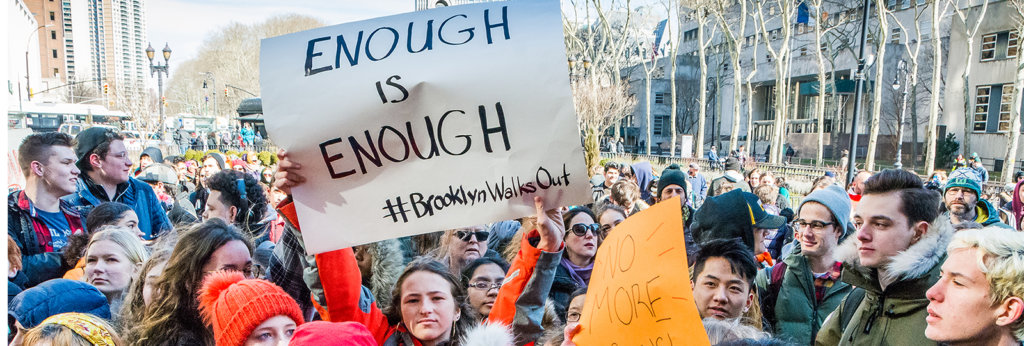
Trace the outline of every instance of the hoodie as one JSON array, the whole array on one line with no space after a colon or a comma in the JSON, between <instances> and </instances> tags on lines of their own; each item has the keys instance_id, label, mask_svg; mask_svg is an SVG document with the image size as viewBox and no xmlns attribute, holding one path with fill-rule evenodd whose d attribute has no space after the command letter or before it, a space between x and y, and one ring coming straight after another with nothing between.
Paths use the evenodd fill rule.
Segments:
<instances>
[{"instance_id":1,"label":"hoodie","mask_svg":"<svg viewBox=\"0 0 1024 346\"><path fill-rule=\"evenodd\" d=\"M835 250L835 257L843 262L842 281L865 291L864 297L860 302L847 325L841 325L840 317L846 304L845 300L824 322L816 340L815 345L935 345L924 337L928 300L924 294L939 278L940 268L946 257L946 248L955 231L948 217L943 215L930 224L929 230L922 238L905 250L894 256L886 266L891 283L883 290L879 283L880 279L878 270L862 266L859 262L858 249L861 243L856 236L849 237Z\"/></svg>"},{"instance_id":2,"label":"hoodie","mask_svg":"<svg viewBox=\"0 0 1024 346\"><path fill-rule=\"evenodd\" d=\"M648 162L640 162L631 165L633 172L641 191L641 198L649 205L653 205L654 201L650 189L651 182L653 181L653 170L651 164Z\"/></svg>"}]
</instances>

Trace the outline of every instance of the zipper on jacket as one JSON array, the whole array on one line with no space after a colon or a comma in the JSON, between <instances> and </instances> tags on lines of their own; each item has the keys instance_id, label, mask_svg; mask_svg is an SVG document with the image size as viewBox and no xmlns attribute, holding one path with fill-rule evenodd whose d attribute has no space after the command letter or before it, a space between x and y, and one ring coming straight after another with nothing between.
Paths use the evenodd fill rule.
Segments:
<instances>
[{"instance_id":1,"label":"zipper on jacket","mask_svg":"<svg viewBox=\"0 0 1024 346\"><path fill-rule=\"evenodd\" d=\"M874 310L871 314L866 324L865 328L863 332L865 334L869 334L872 327L877 317L883 313L885 304L885 292L881 292L883 293L879 297L879 301Z\"/></svg>"}]
</instances>

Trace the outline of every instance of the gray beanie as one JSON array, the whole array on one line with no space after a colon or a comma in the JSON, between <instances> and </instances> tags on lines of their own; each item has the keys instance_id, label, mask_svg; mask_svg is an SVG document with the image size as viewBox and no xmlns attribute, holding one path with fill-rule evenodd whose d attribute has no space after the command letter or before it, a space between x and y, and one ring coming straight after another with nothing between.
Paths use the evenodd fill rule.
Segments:
<instances>
[{"instance_id":1,"label":"gray beanie","mask_svg":"<svg viewBox=\"0 0 1024 346\"><path fill-rule=\"evenodd\" d=\"M825 188L817 190L806 196L801 203L800 207L809 202L813 201L821 204L828 208L836 220L844 230L842 237L844 237L847 232L846 224L849 223L851 210L851 200L847 193L843 189L836 185L830 185Z\"/></svg>"}]
</instances>

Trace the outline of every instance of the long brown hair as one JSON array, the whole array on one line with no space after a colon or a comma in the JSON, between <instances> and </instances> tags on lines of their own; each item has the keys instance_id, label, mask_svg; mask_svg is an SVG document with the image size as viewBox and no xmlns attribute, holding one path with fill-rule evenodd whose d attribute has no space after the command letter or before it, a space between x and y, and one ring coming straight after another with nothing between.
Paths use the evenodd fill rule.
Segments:
<instances>
[{"instance_id":1,"label":"long brown hair","mask_svg":"<svg viewBox=\"0 0 1024 346\"><path fill-rule=\"evenodd\" d=\"M141 345L166 344L171 345L200 342L212 345L214 340L212 332L205 324L199 314L197 296L197 292L206 273L202 269L216 250L227 243L235 240L242 241L251 253L252 249L251 241L236 228L218 219L210 219L193 227L181 235L155 288L160 293L150 305L146 307L143 318L137 327L136 339L131 340L132 344Z\"/></svg>"},{"instance_id":2,"label":"long brown hair","mask_svg":"<svg viewBox=\"0 0 1024 346\"><path fill-rule=\"evenodd\" d=\"M469 329L477 325L478 318L474 310L467 302L467 293L459 279L454 276L444 264L435 260L425 257L419 257L410 263L399 277L397 282L392 291L391 304L385 313L391 325L402 324L401 300L402 294L401 288L405 280L413 273L424 271L439 275L448 282L451 294L456 306L461 311L461 318L454 323L448 345L458 345Z\"/></svg>"},{"instance_id":3,"label":"long brown hair","mask_svg":"<svg viewBox=\"0 0 1024 346\"><path fill-rule=\"evenodd\" d=\"M129 340L137 339L137 335L132 334L138 330L130 328L131 324L143 320L145 313L146 305L143 298L143 292L147 275L152 268L160 264L167 262L171 254L171 249L163 249L153 253L148 260L144 263L134 279L126 295L120 311L120 328L126 339Z\"/></svg>"}]
</instances>

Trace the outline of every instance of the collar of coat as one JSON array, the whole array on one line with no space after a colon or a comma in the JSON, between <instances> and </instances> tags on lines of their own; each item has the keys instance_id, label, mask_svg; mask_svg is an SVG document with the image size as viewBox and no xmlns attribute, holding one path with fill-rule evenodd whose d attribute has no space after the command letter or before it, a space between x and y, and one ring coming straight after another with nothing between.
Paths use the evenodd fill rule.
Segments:
<instances>
[{"instance_id":1,"label":"collar of coat","mask_svg":"<svg viewBox=\"0 0 1024 346\"><path fill-rule=\"evenodd\" d=\"M928 231L922 238L905 250L894 256L890 262L886 265L888 281L893 282L916 279L924 276L944 260L947 246L952 238L954 230L948 216L942 215L931 223ZM846 281L846 272L853 272L865 279L876 282L877 287L877 271L860 265L858 251L861 244L854 233L837 248L835 257L844 263L844 281Z\"/></svg>"}]
</instances>

